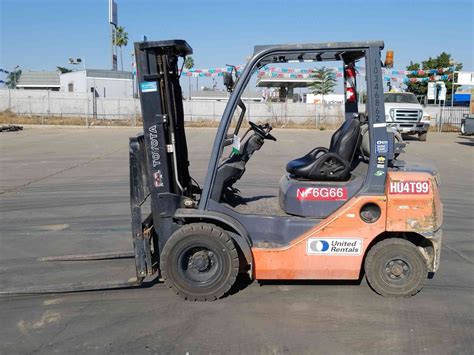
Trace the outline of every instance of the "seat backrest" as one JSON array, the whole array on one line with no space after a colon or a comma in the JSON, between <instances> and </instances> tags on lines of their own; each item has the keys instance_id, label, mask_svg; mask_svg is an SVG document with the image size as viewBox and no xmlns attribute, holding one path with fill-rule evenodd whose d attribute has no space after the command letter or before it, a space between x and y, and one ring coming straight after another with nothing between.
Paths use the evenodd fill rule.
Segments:
<instances>
[{"instance_id":1,"label":"seat backrest","mask_svg":"<svg viewBox=\"0 0 474 355\"><path fill-rule=\"evenodd\" d=\"M329 151L331 151L334 149L335 145L338 140L340 136L344 126L347 121L345 121L333 134L331 138L330 144L329 147Z\"/></svg>"},{"instance_id":2,"label":"seat backrest","mask_svg":"<svg viewBox=\"0 0 474 355\"><path fill-rule=\"evenodd\" d=\"M349 162L351 162L360 142L360 122L356 119L352 119L350 120L346 120L343 124L333 135L329 151L337 154Z\"/></svg>"}]
</instances>

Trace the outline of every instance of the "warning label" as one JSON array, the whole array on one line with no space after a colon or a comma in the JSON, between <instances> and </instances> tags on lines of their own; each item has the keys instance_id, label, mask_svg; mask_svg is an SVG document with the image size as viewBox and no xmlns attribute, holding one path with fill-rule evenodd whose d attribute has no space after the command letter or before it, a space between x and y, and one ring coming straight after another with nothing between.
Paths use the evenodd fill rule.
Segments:
<instances>
[{"instance_id":1,"label":"warning label","mask_svg":"<svg viewBox=\"0 0 474 355\"><path fill-rule=\"evenodd\" d=\"M300 201L305 200L315 200L326 201L330 200L337 201L343 201L347 200L347 187L315 187L313 188L297 188L297 194L296 198Z\"/></svg>"}]
</instances>

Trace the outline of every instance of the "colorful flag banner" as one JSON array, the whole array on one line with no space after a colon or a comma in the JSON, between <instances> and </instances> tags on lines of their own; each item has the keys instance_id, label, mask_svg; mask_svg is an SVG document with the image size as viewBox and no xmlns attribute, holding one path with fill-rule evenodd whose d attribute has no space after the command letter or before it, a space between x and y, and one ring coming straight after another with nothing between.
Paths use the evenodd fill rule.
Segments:
<instances>
[{"instance_id":1,"label":"colorful flag banner","mask_svg":"<svg viewBox=\"0 0 474 355\"><path fill-rule=\"evenodd\" d=\"M382 68L384 80L403 81L398 79L394 80L397 76L401 76L405 77L410 76L421 76L428 75L424 78L415 78L424 80L417 80L420 81L447 80L446 77L450 77L453 75L439 75L452 72L453 70L452 66L447 68L443 68L426 70L415 70L413 71L403 70ZM257 75L260 77L266 76L276 78L284 78L297 79L314 78L314 74L317 70L313 68L285 68L264 66L263 68L257 71ZM180 75L188 77L219 77L224 75L225 72L230 73L234 69L231 67L220 67L222 68L190 69L184 69ZM334 67L329 69L335 73L337 78L343 78L343 67ZM357 74L360 76L365 76L365 67L356 67ZM244 67L242 64L237 67L237 72L239 75ZM429 79L433 77L438 79ZM409 79L413 78L405 78Z\"/></svg>"}]
</instances>

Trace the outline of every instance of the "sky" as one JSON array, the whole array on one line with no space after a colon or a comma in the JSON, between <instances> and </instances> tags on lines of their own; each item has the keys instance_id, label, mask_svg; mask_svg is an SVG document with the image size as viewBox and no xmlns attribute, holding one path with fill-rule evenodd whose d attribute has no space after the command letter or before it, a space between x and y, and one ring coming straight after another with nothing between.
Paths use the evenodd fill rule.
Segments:
<instances>
[{"instance_id":1,"label":"sky","mask_svg":"<svg viewBox=\"0 0 474 355\"><path fill-rule=\"evenodd\" d=\"M129 45L123 49L124 69L130 71L133 42L141 40L145 34L150 40L181 38L187 40L194 50L195 68L221 67L228 63L243 64L252 52L255 44L367 40L384 40L386 49L394 50L395 68L403 70L410 61L420 61L444 51L451 53L456 61L464 63L464 70L474 71L474 0L432 1L411 0L385 1L346 1L342 0L320 1L220 0L193 1L175 0L116 0L118 4L118 21L129 34ZM110 31L108 21L108 0L0 0L0 68L11 70L18 64L22 70L55 70L57 66L68 66L68 57L83 57L87 68L111 69Z\"/></svg>"}]
</instances>

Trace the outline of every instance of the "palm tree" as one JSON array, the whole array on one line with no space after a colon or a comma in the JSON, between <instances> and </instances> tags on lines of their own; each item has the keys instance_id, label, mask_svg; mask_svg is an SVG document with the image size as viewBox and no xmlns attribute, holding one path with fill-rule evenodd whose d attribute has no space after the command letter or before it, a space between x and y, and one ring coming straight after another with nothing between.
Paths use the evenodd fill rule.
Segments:
<instances>
[{"instance_id":1,"label":"palm tree","mask_svg":"<svg viewBox=\"0 0 474 355\"><path fill-rule=\"evenodd\" d=\"M194 66L194 60L192 56L186 56L184 64L184 67L189 70L190 68L191 70ZM190 80L191 82L191 76L188 76L188 78L189 98L191 98L191 85Z\"/></svg>"},{"instance_id":2,"label":"palm tree","mask_svg":"<svg viewBox=\"0 0 474 355\"><path fill-rule=\"evenodd\" d=\"M123 64L122 47L123 47L127 46L128 42L128 34L122 26L119 26L115 28L114 44L120 48L121 68L122 72L123 70Z\"/></svg>"},{"instance_id":3,"label":"palm tree","mask_svg":"<svg viewBox=\"0 0 474 355\"><path fill-rule=\"evenodd\" d=\"M20 69L15 69L14 71L10 72L7 76L6 86L10 89L15 89L22 73L22 70Z\"/></svg>"},{"instance_id":4,"label":"palm tree","mask_svg":"<svg viewBox=\"0 0 474 355\"><path fill-rule=\"evenodd\" d=\"M324 95L330 94L330 93L334 92L334 88L336 85L336 78L334 73L330 68L323 67L319 69L314 69L314 74L311 76L316 80L309 86L312 94L318 94L322 95L322 102L324 102Z\"/></svg>"}]
</instances>

